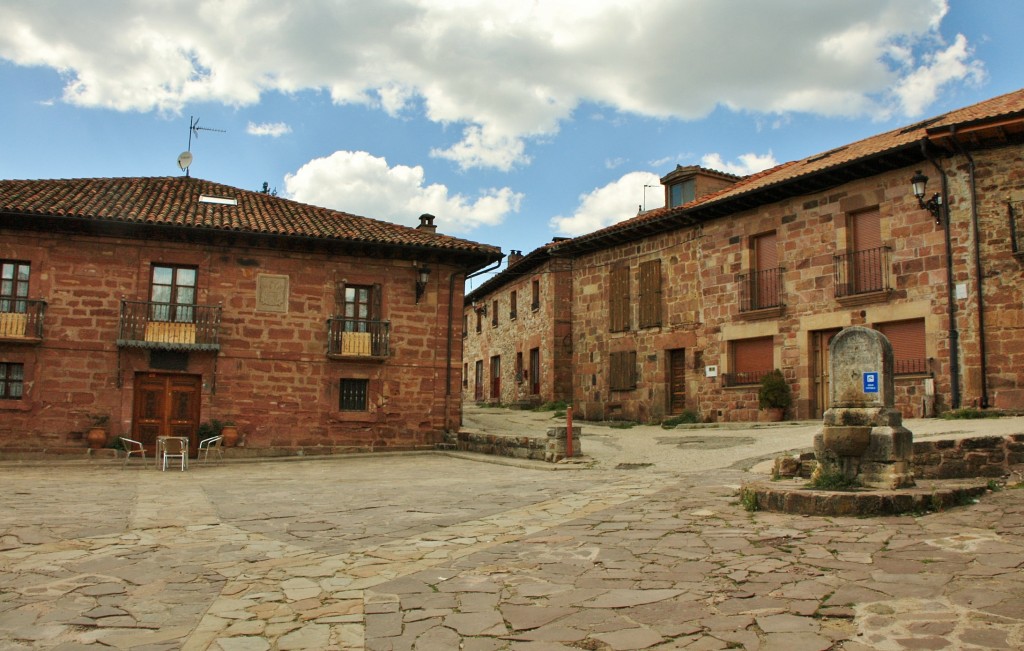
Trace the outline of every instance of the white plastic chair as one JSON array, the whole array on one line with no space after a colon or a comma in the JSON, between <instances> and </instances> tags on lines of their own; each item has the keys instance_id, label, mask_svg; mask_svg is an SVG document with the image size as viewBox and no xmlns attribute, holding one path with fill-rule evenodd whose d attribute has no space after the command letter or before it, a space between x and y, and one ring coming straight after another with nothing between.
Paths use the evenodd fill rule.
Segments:
<instances>
[{"instance_id":1,"label":"white plastic chair","mask_svg":"<svg viewBox=\"0 0 1024 651\"><path fill-rule=\"evenodd\" d=\"M223 436L215 436L203 440L199 443L198 450L198 457L202 457L204 463L208 463L211 452L215 454L219 460L223 460L223 453L222 442Z\"/></svg>"},{"instance_id":2,"label":"white plastic chair","mask_svg":"<svg viewBox=\"0 0 1024 651\"><path fill-rule=\"evenodd\" d=\"M141 442L122 436L123 437L119 437L123 443L126 454L122 467L123 470L132 454L140 454L145 464L145 448Z\"/></svg>"},{"instance_id":3,"label":"white plastic chair","mask_svg":"<svg viewBox=\"0 0 1024 651\"><path fill-rule=\"evenodd\" d=\"M169 458L181 458L181 472L186 469L188 449L188 444L186 440L181 438L168 438L163 441L162 470L166 471Z\"/></svg>"}]
</instances>

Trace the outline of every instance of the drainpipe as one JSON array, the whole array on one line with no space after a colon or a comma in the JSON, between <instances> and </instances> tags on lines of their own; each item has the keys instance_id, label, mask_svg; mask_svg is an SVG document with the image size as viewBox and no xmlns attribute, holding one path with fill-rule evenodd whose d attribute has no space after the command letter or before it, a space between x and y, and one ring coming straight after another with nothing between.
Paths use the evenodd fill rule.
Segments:
<instances>
[{"instance_id":1,"label":"drainpipe","mask_svg":"<svg viewBox=\"0 0 1024 651\"><path fill-rule=\"evenodd\" d=\"M926 146L927 141L921 140L921 153L940 174L941 184L942 201L941 208L943 220L946 255L947 283L947 299L949 328L948 332L950 352L951 409L959 409L961 400L960 389L959 346L958 338L959 334L956 326L954 277L949 213L948 190L948 180L945 172L928 152Z\"/></svg>"},{"instance_id":2,"label":"drainpipe","mask_svg":"<svg viewBox=\"0 0 1024 651\"><path fill-rule=\"evenodd\" d=\"M958 152L968 160L969 166L970 199L973 234L978 315L981 393L980 398L980 407L985 408L989 407L989 399L987 387L987 362L985 330L983 282L983 275L981 258L980 235L976 187L976 169L975 162L971 154L965 150L955 137L956 128L953 124L950 134L952 141Z\"/></svg>"}]
</instances>

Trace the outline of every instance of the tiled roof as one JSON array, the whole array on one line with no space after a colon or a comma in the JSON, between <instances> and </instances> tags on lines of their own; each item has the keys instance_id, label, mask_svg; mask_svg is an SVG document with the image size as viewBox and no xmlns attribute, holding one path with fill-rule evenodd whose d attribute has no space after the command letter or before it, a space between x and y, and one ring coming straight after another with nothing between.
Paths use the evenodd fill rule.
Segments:
<instances>
[{"instance_id":1,"label":"tiled roof","mask_svg":"<svg viewBox=\"0 0 1024 651\"><path fill-rule=\"evenodd\" d=\"M581 246L591 247L605 243L619 242L634 235L641 236L659 223L697 213L701 210L739 199L749 198L752 202L757 194L795 186L861 162L899 154L904 161L911 157L924 159L918 148L922 142L935 139L936 134L946 133L952 128L1024 116L1024 88L992 99L907 126L874 136L796 161L787 162L770 169L745 177L729 187L679 207L655 209L588 234L563 242L559 247L569 251ZM772 193L767 192L762 203L773 202ZM898 162L899 167L910 163Z\"/></svg>"},{"instance_id":2,"label":"tiled roof","mask_svg":"<svg viewBox=\"0 0 1024 651\"><path fill-rule=\"evenodd\" d=\"M502 258L499 248L426 231L310 205L266 194L241 189L196 178L179 176L171 177L60 179L56 180L0 180L0 213L60 218L76 218L97 221L288 237L297 237L348 243L432 249L455 254L464 253L493 262ZM200 195L237 200L237 205L200 202Z\"/></svg>"}]
</instances>

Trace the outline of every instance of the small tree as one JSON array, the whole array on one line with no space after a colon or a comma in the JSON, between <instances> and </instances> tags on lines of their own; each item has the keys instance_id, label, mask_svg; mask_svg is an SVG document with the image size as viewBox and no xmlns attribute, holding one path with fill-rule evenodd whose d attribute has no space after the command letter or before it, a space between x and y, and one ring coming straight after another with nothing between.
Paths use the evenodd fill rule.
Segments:
<instances>
[{"instance_id":1,"label":"small tree","mask_svg":"<svg viewBox=\"0 0 1024 651\"><path fill-rule=\"evenodd\" d=\"M790 387L786 382L781 370L774 369L763 377L761 381L761 385L758 394L760 409L769 409L773 408L784 409L789 408L792 403L792 396Z\"/></svg>"}]
</instances>

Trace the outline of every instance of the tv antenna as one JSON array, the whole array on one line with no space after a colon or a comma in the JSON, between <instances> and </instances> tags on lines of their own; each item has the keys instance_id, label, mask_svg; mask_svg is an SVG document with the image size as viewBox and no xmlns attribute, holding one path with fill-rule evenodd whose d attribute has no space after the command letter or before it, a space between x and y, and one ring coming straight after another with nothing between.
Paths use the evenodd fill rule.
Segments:
<instances>
[{"instance_id":1,"label":"tv antenna","mask_svg":"<svg viewBox=\"0 0 1024 651\"><path fill-rule=\"evenodd\" d=\"M644 200L643 201L642 212L646 212L646 193L648 188L659 188L663 186L659 185L661 184L657 185L644 184L644 188L643 195Z\"/></svg>"},{"instance_id":2,"label":"tv antenna","mask_svg":"<svg viewBox=\"0 0 1024 651\"><path fill-rule=\"evenodd\" d=\"M194 135L197 140L201 131L226 133L226 130L204 127L199 127L199 118L190 117L190 121L188 145L187 150L180 154L177 161L180 169L185 172L187 178L189 175L189 168L194 159L191 153L191 143Z\"/></svg>"}]
</instances>

